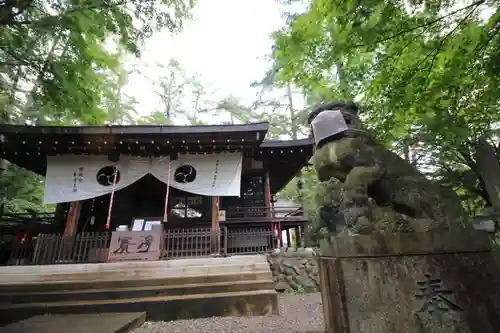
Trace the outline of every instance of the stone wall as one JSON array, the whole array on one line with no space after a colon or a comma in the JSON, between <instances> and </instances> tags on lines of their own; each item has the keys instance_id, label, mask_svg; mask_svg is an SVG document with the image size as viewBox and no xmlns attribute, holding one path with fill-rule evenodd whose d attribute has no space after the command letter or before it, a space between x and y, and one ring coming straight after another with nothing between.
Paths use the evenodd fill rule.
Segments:
<instances>
[{"instance_id":1,"label":"stone wall","mask_svg":"<svg viewBox=\"0 0 500 333\"><path fill-rule=\"evenodd\" d=\"M294 291L315 292L319 290L319 277L317 264L313 249L309 248L304 248L294 249L288 248L268 255L268 260L276 285L275 289L279 292L288 291Z\"/></svg>"}]
</instances>

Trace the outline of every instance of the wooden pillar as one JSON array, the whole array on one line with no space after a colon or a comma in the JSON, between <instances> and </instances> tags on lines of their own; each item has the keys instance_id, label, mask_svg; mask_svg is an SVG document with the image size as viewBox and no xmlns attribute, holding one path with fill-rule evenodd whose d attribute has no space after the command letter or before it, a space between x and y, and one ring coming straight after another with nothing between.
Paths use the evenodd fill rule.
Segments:
<instances>
[{"instance_id":1,"label":"wooden pillar","mask_svg":"<svg viewBox=\"0 0 500 333\"><path fill-rule=\"evenodd\" d=\"M302 239L301 235L300 226L296 226L294 231L295 231L296 244L297 248L300 247L301 247Z\"/></svg>"},{"instance_id":2,"label":"wooden pillar","mask_svg":"<svg viewBox=\"0 0 500 333\"><path fill-rule=\"evenodd\" d=\"M68 214L66 219L64 232L63 236L64 236L63 240L60 244L61 248L57 250L57 256L56 260L73 260L72 256L72 252L74 244L74 237L77 231L78 222L83 201L74 201L76 202L71 202Z\"/></svg>"},{"instance_id":3,"label":"wooden pillar","mask_svg":"<svg viewBox=\"0 0 500 333\"><path fill-rule=\"evenodd\" d=\"M305 235L306 229L306 225L301 225L303 226L300 226L301 245L302 247L306 247L306 240Z\"/></svg>"},{"instance_id":4,"label":"wooden pillar","mask_svg":"<svg viewBox=\"0 0 500 333\"><path fill-rule=\"evenodd\" d=\"M212 218L211 229L212 233L211 240L211 253L219 255L221 251L220 246L220 235L219 212L219 197L215 196L213 196L211 202L212 200Z\"/></svg>"},{"instance_id":5,"label":"wooden pillar","mask_svg":"<svg viewBox=\"0 0 500 333\"><path fill-rule=\"evenodd\" d=\"M68 215L67 216L65 224L64 232L64 236L74 236L77 230L77 225L79 218L82 205L82 201L74 201L76 202L71 202Z\"/></svg>"},{"instance_id":6,"label":"wooden pillar","mask_svg":"<svg viewBox=\"0 0 500 333\"><path fill-rule=\"evenodd\" d=\"M212 222L211 226L212 230L217 230L220 228L219 223L219 197L212 197L211 201L212 203Z\"/></svg>"},{"instance_id":7,"label":"wooden pillar","mask_svg":"<svg viewBox=\"0 0 500 333\"><path fill-rule=\"evenodd\" d=\"M290 228L287 228L286 231L287 243L287 247L291 247L292 246L291 237Z\"/></svg>"},{"instance_id":8,"label":"wooden pillar","mask_svg":"<svg viewBox=\"0 0 500 333\"><path fill-rule=\"evenodd\" d=\"M270 183L269 172L270 171L266 170L265 177L265 191L264 195L265 195L264 199L265 199L266 212L266 216L269 217L273 217L271 213L271 196Z\"/></svg>"},{"instance_id":9,"label":"wooden pillar","mask_svg":"<svg viewBox=\"0 0 500 333\"><path fill-rule=\"evenodd\" d=\"M54 220L53 222L57 227L58 232L59 232L63 233L65 228L66 219L67 217L68 203L57 203L56 208L54 216Z\"/></svg>"},{"instance_id":10,"label":"wooden pillar","mask_svg":"<svg viewBox=\"0 0 500 333\"><path fill-rule=\"evenodd\" d=\"M281 230L278 231L277 239L275 239L275 228L281 229L279 225L275 223L274 218L274 212L272 209L271 191L270 186L269 170L266 167L264 188L265 190L264 196L265 202L265 214L266 218L270 219L271 221L270 225L273 236L270 236L272 244L268 244L270 248L273 248L282 246L282 238L280 234Z\"/></svg>"}]
</instances>

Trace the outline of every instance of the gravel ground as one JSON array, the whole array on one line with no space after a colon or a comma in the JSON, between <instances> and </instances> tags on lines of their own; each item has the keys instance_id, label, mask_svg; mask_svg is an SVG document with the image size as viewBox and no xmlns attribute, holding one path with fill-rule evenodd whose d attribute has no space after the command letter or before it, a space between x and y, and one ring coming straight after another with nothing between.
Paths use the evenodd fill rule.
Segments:
<instances>
[{"instance_id":1,"label":"gravel ground","mask_svg":"<svg viewBox=\"0 0 500 333\"><path fill-rule=\"evenodd\" d=\"M148 322L131 333L291 333L324 330L323 316L322 312L321 297L319 293L303 295L284 295L280 296L280 316L252 317L219 317L163 322Z\"/></svg>"}]
</instances>

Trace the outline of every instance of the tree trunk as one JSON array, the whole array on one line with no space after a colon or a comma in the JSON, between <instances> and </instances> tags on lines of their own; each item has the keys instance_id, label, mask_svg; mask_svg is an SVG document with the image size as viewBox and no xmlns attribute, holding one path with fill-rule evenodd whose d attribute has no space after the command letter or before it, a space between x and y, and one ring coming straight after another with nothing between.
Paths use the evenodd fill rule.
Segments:
<instances>
[{"instance_id":1,"label":"tree trunk","mask_svg":"<svg viewBox=\"0 0 500 333\"><path fill-rule=\"evenodd\" d=\"M349 86L344 77L343 64L342 62L337 62L335 65L338 84L339 91L341 92L343 96L341 96L347 100L352 100L353 98Z\"/></svg>"},{"instance_id":2,"label":"tree trunk","mask_svg":"<svg viewBox=\"0 0 500 333\"><path fill-rule=\"evenodd\" d=\"M171 120L170 118L171 116L171 101L172 93L173 83L175 79L175 73L172 71L170 75L170 80L168 88L166 104L166 114L165 114L170 124Z\"/></svg>"},{"instance_id":3,"label":"tree trunk","mask_svg":"<svg viewBox=\"0 0 500 333\"><path fill-rule=\"evenodd\" d=\"M17 70L15 79L12 86L11 91L9 95L9 99L8 110L10 110L10 113L14 111L16 107L16 95L20 78L21 74L22 66L19 66ZM23 125L24 125L24 123L20 123L20 119L23 117L19 117L19 119L17 119L16 123ZM9 118L10 118L8 113L7 116L4 122L8 122Z\"/></svg>"},{"instance_id":4,"label":"tree trunk","mask_svg":"<svg viewBox=\"0 0 500 333\"><path fill-rule=\"evenodd\" d=\"M45 74L50 64L50 62L53 58L58 45L62 38L62 33L54 38L53 44L50 49L45 60L42 70L38 74L33 87L30 93L31 101L31 105L25 105L19 120L23 125L26 119L36 115L35 122L38 125L42 123L43 114L40 113L39 110L33 109L36 93ZM67 40L61 55L64 56L68 48L68 44Z\"/></svg>"},{"instance_id":5,"label":"tree trunk","mask_svg":"<svg viewBox=\"0 0 500 333\"><path fill-rule=\"evenodd\" d=\"M193 117L193 119L196 124L197 118L197 111L199 106L199 102L200 94L198 91L196 94L195 104L194 102Z\"/></svg>"},{"instance_id":6,"label":"tree trunk","mask_svg":"<svg viewBox=\"0 0 500 333\"><path fill-rule=\"evenodd\" d=\"M500 165L498 157L496 153L496 149L485 140L483 140L475 145L475 159L478 172L484 183L486 191L489 197L489 201L496 212L500 213Z\"/></svg>"},{"instance_id":7,"label":"tree trunk","mask_svg":"<svg viewBox=\"0 0 500 333\"><path fill-rule=\"evenodd\" d=\"M293 103L293 99L291 86L290 82L287 82L287 88L288 106L290 114L291 124L291 132L293 141L298 139L298 128L297 119ZM302 197L303 181L302 177L302 173L300 170L297 176L297 193L300 205L301 203L301 206L303 202Z\"/></svg>"}]
</instances>

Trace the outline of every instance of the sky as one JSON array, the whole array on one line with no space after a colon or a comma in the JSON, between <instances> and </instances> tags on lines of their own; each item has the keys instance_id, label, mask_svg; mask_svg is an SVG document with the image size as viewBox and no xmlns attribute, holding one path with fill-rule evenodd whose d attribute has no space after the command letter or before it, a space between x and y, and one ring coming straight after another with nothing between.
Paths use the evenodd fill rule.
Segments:
<instances>
[{"instance_id":1,"label":"sky","mask_svg":"<svg viewBox=\"0 0 500 333\"><path fill-rule=\"evenodd\" d=\"M136 110L140 117L164 108L155 92L154 81L167 74L159 68L157 64L167 65L170 58L178 60L189 76L198 73L203 86L213 93L209 97L211 101L219 101L223 98L232 95L240 99L243 104L249 105L255 100L256 90L250 88L250 83L261 79L271 65L265 58L271 50L272 42L270 34L285 24L281 14L286 11L302 11L307 5L307 1L297 2L292 6L280 5L278 0L197 0L197 4L192 12L193 19L186 21L183 32L174 36L168 31L160 31L148 40L142 50L142 57L138 59L128 58L125 67L130 69L136 67L138 73L131 74L124 92L139 101ZM304 107L300 95L293 102L299 108ZM220 123L223 119L201 119L209 123ZM282 96L284 92L275 90L271 95Z\"/></svg>"},{"instance_id":2,"label":"sky","mask_svg":"<svg viewBox=\"0 0 500 333\"><path fill-rule=\"evenodd\" d=\"M129 67L136 66L140 73L131 74L124 92L135 97L138 102L137 110L140 116L162 108L154 89L153 81L162 75L161 71L155 64L167 64L169 59L175 57L188 74L199 73L203 85L217 91L211 100L219 100L226 96L231 95L240 98L243 103L250 103L255 100L255 90L250 89L249 84L263 77L270 64L264 57L270 52L272 44L270 34L284 24L280 14L284 8L275 0L199 0L192 13L193 19L186 22L183 32L174 36L168 31L159 32L146 42L140 59L127 62Z\"/></svg>"}]
</instances>

